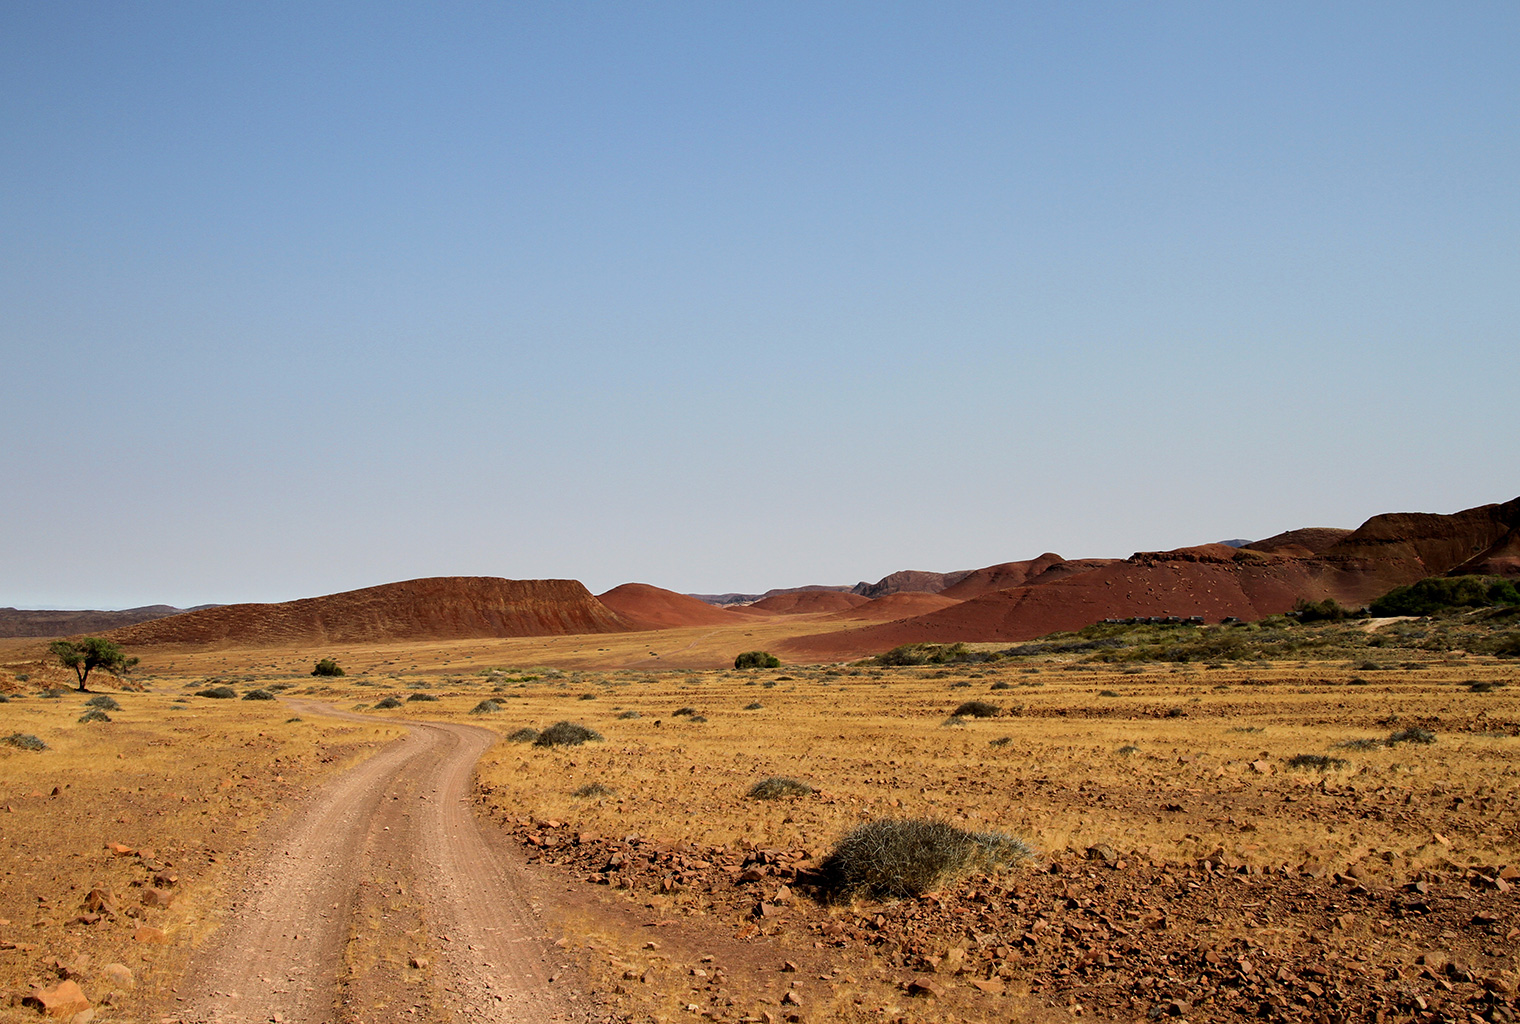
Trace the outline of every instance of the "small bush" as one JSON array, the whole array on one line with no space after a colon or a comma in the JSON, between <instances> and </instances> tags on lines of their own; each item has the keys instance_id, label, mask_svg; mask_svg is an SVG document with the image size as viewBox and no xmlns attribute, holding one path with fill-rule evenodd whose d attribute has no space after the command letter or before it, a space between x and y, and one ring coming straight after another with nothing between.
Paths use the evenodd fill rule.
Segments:
<instances>
[{"instance_id":1,"label":"small bush","mask_svg":"<svg viewBox=\"0 0 1520 1024\"><path fill-rule=\"evenodd\" d=\"M274 694L265 689L260 688L251 690L244 694L242 700L255 700L262 701L275 699Z\"/></svg>"},{"instance_id":2,"label":"small bush","mask_svg":"<svg viewBox=\"0 0 1520 1024\"><path fill-rule=\"evenodd\" d=\"M797 797L809 795L816 791L813 787L802 781L788 777L772 776L755 783L746 794L749 798L768 800L774 800L786 797Z\"/></svg>"},{"instance_id":3,"label":"small bush","mask_svg":"<svg viewBox=\"0 0 1520 1024\"><path fill-rule=\"evenodd\" d=\"M990 685L989 689L994 691L1012 689L1013 685L1004 680L999 679L995 681Z\"/></svg>"},{"instance_id":4,"label":"small bush","mask_svg":"<svg viewBox=\"0 0 1520 1024\"><path fill-rule=\"evenodd\" d=\"M1396 731L1387 738L1387 745L1391 746L1401 743L1413 743L1423 745L1428 745L1436 743L1436 737L1433 732L1417 727L1411 727Z\"/></svg>"},{"instance_id":5,"label":"small bush","mask_svg":"<svg viewBox=\"0 0 1520 1024\"><path fill-rule=\"evenodd\" d=\"M346 674L343 669L331 658L323 658L316 662L310 675L322 677L340 677Z\"/></svg>"},{"instance_id":6,"label":"small bush","mask_svg":"<svg viewBox=\"0 0 1520 1024\"><path fill-rule=\"evenodd\" d=\"M4 694L0 692L0 703L6 703L10 702L10 698Z\"/></svg>"},{"instance_id":7,"label":"small bush","mask_svg":"<svg viewBox=\"0 0 1520 1024\"><path fill-rule=\"evenodd\" d=\"M54 688L49 688L42 691L39 696L45 699L60 699L65 695L66 691L62 689Z\"/></svg>"},{"instance_id":8,"label":"small bush","mask_svg":"<svg viewBox=\"0 0 1520 1024\"><path fill-rule=\"evenodd\" d=\"M479 702L469 713L476 715L502 711L502 705L493 699L486 699Z\"/></svg>"},{"instance_id":9,"label":"small bush","mask_svg":"<svg viewBox=\"0 0 1520 1024\"><path fill-rule=\"evenodd\" d=\"M584 701L593 700L597 700L597 695L593 693L584 693L579 695L578 699Z\"/></svg>"},{"instance_id":10,"label":"small bush","mask_svg":"<svg viewBox=\"0 0 1520 1024\"><path fill-rule=\"evenodd\" d=\"M735 658L734 665L735 670L754 669L768 669L780 667L781 663L779 659L768 652L762 651L748 651L740 654Z\"/></svg>"},{"instance_id":11,"label":"small bush","mask_svg":"<svg viewBox=\"0 0 1520 1024\"><path fill-rule=\"evenodd\" d=\"M1033 851L1023 841L1000 832L967 832L942 822L922 819L872 821L853 828L843 837L819 868L827 890L839 898L861 893L890 897L908 897L939 889L974 871L987 871L1031 857Z\"/></svg>"},{"instance_id":12,"label":"small bush","mask_svg":"<svg viewBox=\"0 0 1520 1024\"><path fill-rule=\"evenodd\" d=\"M1127 757L1139 752L1139 748L1134 745L1123 745L1115 751L1118 756Z\"/></svg>"},{"instance_id":13,"label":"small bush","mask_svg":"<svg viewBox=\"0 0 1520 1024\"><path fill-rule=\"evenodd\" d=\"M96 722L110 722L111 720L104 710L97 708L90 708L78 719L78 723L82 724Z\"/></svg>"},{"instance_id":14,"label":"small bush","mask_svg":"<svg viewBox=\"0 0 1520 1024\"><path fill-rule=\"evenodd\" d=\"M708 721L705 716L699 714L697 715L693 715L688 718L688 722L693 723L705 723Z\"/></svg>"},{"instance_id":15,"label":"small bush","mask_svg":"<svg viewBox=\"0 0 1520 1024\"><path fill-rule=\"evenodd\" d=\"M1011 743L1013 737L1007 736L1002 736L989 741L989 746L996 747L1001 747L1006 746Z\"/></svg>"},{"instance_id":16,"label":"small bush","mask_svg":"<svg viewBox=\"0 0 1520 1024\"><path fill-rule=\"evenodd\" d=\"M407 698L407 702L435 702L439 700L437 696L429 693L421 692L411 693Z\"/></svg>"},{"instance_id":17,"label":"small bush","mask_svg":"<svg viewBox=\"0 0 1520 1024\"><path fill-rule=\"evenodd\" d=\"M1476 693L1488 693L1504 686L1504 682L1500 681L1483 681L1473 680L1466 684L1469 691Z\"/></svg>"},{"instance_id":18,"label":"small bush","mask_svg":"<svg viewBox=\"0 0 1520 1024\"><path fill-rule=\"evenodd\" d=\"M237 694L231 687L225 686L215 686L195 692L195 696L213 699L232 699L236 698Z\"/></svg>"},{"instance_id":19,"label":"small bush","mask_svg":"<svg viewBox=\"0 0 1520 1024\"><path fill-rule=\"evenodd\" d=\"M520 743L531 743L537 740L540 735L539 731L530 727L523 727L509 734L506 738L509 742Z\"/></svg>"},{"instance_id":20,"label":"small bush","mask_svg":"<svg viewBox=\"0 0 1520 1024\"><path fill-rule=\"evenodd\" d=\"M960 704L952 713L952 717L965 717L984 718L997 717L1001 712L1000 706L979 700L972 700Z\"/></svg>"},{"instance_id":21,"label":"small bush","mask_svg":"<svg viewBox=\"0 0 1520 1024\"><path fill-rule=\"evenodd\" d=\"M1117 692L1110 690L1101 690L1098 695L1101 697L1110 698L1115 698L1120 696Z\"/></svg>"},{"instance_id":22,"label":"small bush","mask_svg":"<svg viewBox=\"0 0 1520 1024\"><path fill-rule=\"evenodd\" d=\"M393 709L403 707L403 702L395 696L388 696L375 703L374 708L379 709Z\"/></svg>"},{"instance_id":23,"label":"small bush","mask_svg":"<svg viewBox=\"0 0 1520 1024\"><path fill-rule=\"evenodd\" d=\"M119 703L109 695L102 694L93 697L85 702L86 706L100 709L104 711L118 711L121 709Z\"/></svg>"},{"instance_id":24,"label":"small bush","mask_svg":"<svg viewBox=\"0 0 1520 1024\"><path fill-rule=\"evenodd\" d=\"M690 707L682 707L672 712L672 717L695 716L697 713L697 709Z\"/></svg>"},{"instance_id":25,"label":"small bush","mask_svg":"<svg viewBox=\"0 0 1520 1024\"><path fill-rule=\"evenodd\" d=\"M580 745L589 741L600 742L604 736L585 726L567 721L561 721L543 730L534 741L534 745L542 747L569 746Z\"/></svg>"},{"instance_id":26,"label":"small bush","mask_svg":"<svg viewBox=\"0 0 1520 1024\"><path fill-rule=\"evenodd\" d=\"M1341 742L1333 745L1333 749L1339 749L1363 751L1380 748L1384 745L1384 741L1370 738L1359 738Z\"/></svg>"},{"instance_id":27,"label":"small bush","mask_svg":"<svg viewBox=\"0 0 1520 1024\"><path fill-rule=\"evenodd\" d=\"M1163 716L1169 719L1180 718L1187 717L1185 711L1181 708L1174 707L1168 709Z\"/></svg>"},{"instance_id":28,"label":"small bush","mask_svg":"<svg viewBox=\"0 0 1520 1024\"><path fill-rule=\"evenodd\" d=\"M1294 611L1300 622L1307 623L1326 621L1341 621L1351 613L1340 605L1333 599L1328 598L1319 602L1311 602L1301 598L1295 602Z\"/></svg>"},{"instance_id":29,"label":"small bush","mask_svg":"<svg viewBox=\"0 0 1520 1024\"><path fill-rule=\"evenodd\" d=\"M642 718L640 712L633 710L628 710L620 713L616 716L619 720L629 720Z\"/></svg>"},{"instance_id":30,"label":"small bush","mask_svg":"<svg viewBox=\"0 0 1520 1024\"><path fill-rule=\"evenodd\" d=\"M35 751L48 750L47 744L35 735L18 733L9 734L5 739L5 743L20 749Z\"/></svg>"},{"instance_id":31,"label":"small bush","mask_svg":"<svg viewBox=\"0 0 1520 1024\"><path fill-rule=\"evenodd\" d=\"M763 708L763 705L759 702L753 702L745 706L744 710L759 710Z\"/></svg>"},{"instance_id":32,"label":"small bush","mask_svg":"<svg viewBox=\"0 0 1520 1024\"><path fill-rule=\"evenodd\" d=\"M614 790L605 786L599 782L595 782L583 786L574 791L572 795L579 798L595 798L608 797L615 794Z\"/></svg>"},{"instance_id":33,"label":"small bush","mask_svg":"<svg viewBox=\"0 0 1520 1024\"><path fill-rule=\"evenodd\" d=\"M1287 760L1287 764L1290 769L1315 769L1322 772L1346 767L1349 763L1343 759L1316 754L1298 754Z\"/></svg>"},{"instance_id":34,"label":"small bush","mask_svg":"<svg viewBox=\"0 0 1520 1024\"><path fill-rule=\"evenodd\" d=\"M1427 616L1446 609L1520 605L1520 593L1512 582L1499 577L1471 576L1427 578L1409 586L1395 588L1369 605L1370 614L1381 617L1402 616Z\"/></svg>"}]
</instances>

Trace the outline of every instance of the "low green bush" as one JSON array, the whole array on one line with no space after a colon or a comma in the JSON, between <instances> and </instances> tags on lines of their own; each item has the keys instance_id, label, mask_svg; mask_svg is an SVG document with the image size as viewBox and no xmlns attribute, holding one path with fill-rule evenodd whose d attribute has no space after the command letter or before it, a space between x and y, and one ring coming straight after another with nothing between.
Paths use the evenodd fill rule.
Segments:
<instances>
[{"instance_id":1,"label":"low green bush","mask_svg":"<svg viewBox=\"0 0 1520 1024\"><path fill-rule=\"evenodd\" d=\"M109 695L102 694L93 697L85 702L85 706L100 709L104 711L117 711L121 709L119 703Z\"/></svg>"},{"instance_id":2,"label":"low green bush","mask_svg":"<svg viewBox=\"0 0 1520 1024\"><path fill-rule=\"evenodd\" d=\"M332 658L323 658L316 662L310 675L322 677L341 677L346 673Z\"/></svg>"},{"instance_id":3,"label":"low green bush","mask_svg":"<svg viewBox=\"0 0 1520 1024\"><path fill-rule=\"evenodd\" d=\"M779 668L781 664L780 659L766 651L756 651L741 652L735 659L734 666L735 670Z\"/></svg>"},{"instance_id":4,"label":"low green bush","mask_svg":"<svg viewBox=\"0 0 1520 1024\"><path fill-rule=\"evenodd\" d=\"M34 751L41 751L49 749L46 743L36 736L17 732L5 737L4 742L20 749Z\"/></svg>"},{"instance_id":5,"label":"low green bush","mask_svg":"<svg viewBox=\"0 0 1520 1024\"><path fill-rule=\"evenodd\" d=\"M79 724L83 724L97 722L104 722L108 723L112 720L105 711L97 707L89 709L77 720Z\"/></svg>"},{"instance_id":6,"label":"low green bush","mask_svg":"<svg viewBox=\"0 0 1520 1024\"><path fill-rule=\"evenodd\" d=\"M1458 576L1454 577L1431 577L1407 586L1395 588L1369 604L1369 613L1381 617L1404 616L1427 616L1449 609L1520 605L1520 592L1509 580L1492 576Z\"/></svg>"},{"instance_id":7,"label":"low green bush","mask_svg":"<svg viewBox=\"0 0 1520 1024\"><path fill-rule=\"evenodd\" d=\"M195 696L212 699L235 699L237 696L236 692L230 687L226 686L215 686L195 692Z\"/></svg>"},{"instance_id":8,"label":"low green bush","mask_svg":"<svg viewBox=\"0 0 1520 1024\"><path fill-rule=\"evenodd\" d=\"M543 730L533 742L535 746L543 747L570 746L579 745L589 742L599 742L603 740L603 736L589 727L568 721L561 721Z\"/></svg>"},{"instance_id":9,"label":"low green bush","mask_svg":"<svg viewBox=\"0 0 1520 1024\"><path fill-rule=\"evenodd\" d=\"M1001 709L998 705L978 700L971 700L958 705L951 713L951 717L964 717L985 718L996 717L1001 713Z\"/></svg>"}]
</instances>

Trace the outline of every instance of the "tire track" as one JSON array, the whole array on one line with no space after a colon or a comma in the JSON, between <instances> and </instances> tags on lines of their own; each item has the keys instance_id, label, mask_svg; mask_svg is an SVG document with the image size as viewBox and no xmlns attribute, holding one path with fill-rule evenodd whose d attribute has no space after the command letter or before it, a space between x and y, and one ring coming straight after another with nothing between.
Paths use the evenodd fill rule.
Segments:
<instances>
[{"instance_id":1,"label":"tire track","mask_svg":"<svg viewBox=\"0 0 1520 1024\"><path fill-rule=\"evenodd\" d=\"M369 1017L364 991L340 990L345 940L360 923L354 918L355 895L365 874L366 852L406 866L441 962L430 978L456 1021L548 1023L569 1020L581 995L565 985L554 985L553 948L524 893L526 881L518 869L493 852L478 828L469 800L474 764L499 737L488 729L451 723L403 722L408 734L322 786L274 841L263 864L243 888L221 933L193 957L181 1021L211 1024L318 1024ZM317 704L291 701L294 710L353 720L374 720Z\"/></svg>"}]
</instances>

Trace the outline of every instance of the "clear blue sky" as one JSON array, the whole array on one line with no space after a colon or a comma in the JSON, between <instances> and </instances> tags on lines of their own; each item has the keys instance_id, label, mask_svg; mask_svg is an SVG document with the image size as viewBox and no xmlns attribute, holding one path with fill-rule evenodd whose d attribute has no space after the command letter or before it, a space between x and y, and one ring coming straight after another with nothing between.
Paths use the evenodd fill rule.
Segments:
<instances>
[{"instance_id":1,"label":"clear blue sky","mask_svg":"<svg viewBox=\"0 0 1520 1024\"><path fill-rule=\"evenodd\" d=\"M1520 7L1513 3L372 3L13 3L0 20L0 606L92 607L288 599L433 574L579 578L596 592L633 579L696 593L875 579L898 568L962 569L1039 554L1107 556L1313 525L1353 526L1383 510L1449 511L1520 495Z\"/></svg>"}]
</instances>

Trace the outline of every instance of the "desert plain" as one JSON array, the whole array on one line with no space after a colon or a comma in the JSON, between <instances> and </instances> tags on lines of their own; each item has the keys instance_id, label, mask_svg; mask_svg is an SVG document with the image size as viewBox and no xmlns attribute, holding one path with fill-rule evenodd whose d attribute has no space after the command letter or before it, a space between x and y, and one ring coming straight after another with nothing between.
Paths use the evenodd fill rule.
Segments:
<instances>
[{"instance_id":1,"label":"desert plain","mask_svg":"<svg viewBox=\"0 0 1520 1024\"><path fill-rule=\"evenodd\" d=\"M891 667L872 659L735 671L694 665L829 626L823 614L646 632L368 645L149 647L131 677L92 676L89 695L23 640L0 649L0 736L36 735L45 751L0 744L0 1020L46 1020L45 994L72 982L84 1003L52 1008L60 1019L362 1021L537 1020L699 1021L1288 1020L1513 1020L1520 974L1520 672L1513 661L1422 644L1423 623L1384 619L1322 626L1152 626L1141 639L1238 629L1257 654L1218 660L1094 659L1080 644L972 645L998 659ZM832 891L821 869L838 840L863 821L926 819L1022 839L1032 857L966 874L914 895ZM574 746L536 746L530 733L567 720L602 737ZM320 864L293 875L280 859L320 842L336 843ZM812 791L768 800L748 795L758 781L793 778ZM116 701L108 722L79 722L95 694ZM285 914L280 934L254 934L249 921ZM312 677L319 657L336 659L344 677ZM233 698L195 696L222 685Z\"/></svg>"}]
</instances>

